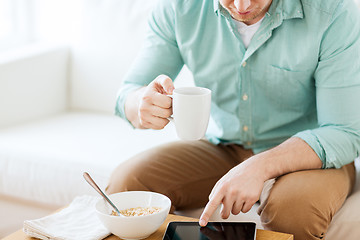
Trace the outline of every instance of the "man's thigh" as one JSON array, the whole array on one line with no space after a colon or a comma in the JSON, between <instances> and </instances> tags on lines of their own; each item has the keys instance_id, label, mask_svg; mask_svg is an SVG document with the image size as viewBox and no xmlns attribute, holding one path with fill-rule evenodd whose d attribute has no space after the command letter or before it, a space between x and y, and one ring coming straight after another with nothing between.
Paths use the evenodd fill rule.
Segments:
<instances>
[{"instance_id":1,"label":"man's thigh","mask_svg":"<svg viewBox=\"0 0 360 240\"><path fill-rule=\"evenodd\" d=\"M117 167L111 177L107 190L108 193L135 190L141 190L159 192L168 196L172 201L173 206L177 209L185 209L201 207L205 205L208 200L208 196L215 183L229 170L244 160L253 155L252 150L246 150L237 145L214 145L205 140L188 142L182 141L171 143L145 151L133 157Z\"/></svg>"},{"instance_id":2,"label":"man's thigh","mask_svg":"<svg viewBox=\"0 0 360 240\"><path fill-rule=\"evenodd\" d=\"M276 179L268 198L261 213L261 219L264 226L267 229L291 233L295 235L295 239L321 239L325 234L334 214L338 211L351 191L353 187L355 179L355 173L354 164L352 163L338 169L314 170L300 171L287 174Z\"/></svg>"}]
</instances>

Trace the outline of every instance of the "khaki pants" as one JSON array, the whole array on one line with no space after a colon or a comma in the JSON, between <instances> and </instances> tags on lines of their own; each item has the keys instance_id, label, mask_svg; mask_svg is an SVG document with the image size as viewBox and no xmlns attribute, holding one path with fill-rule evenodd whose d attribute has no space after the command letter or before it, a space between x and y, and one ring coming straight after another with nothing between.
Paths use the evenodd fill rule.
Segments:
<instances>
[{"instance_id":1,"label":"khaki pants","mask_svg":"<svg viewBox=\"0 0 360 240\"><path fill-rule=\"evenodd\" d=\"M206 140L190 142L175 142L142 152L117 167L112 175L107 189L107 193L136 190L142 190L162 193L170 198L172 202L172 211L204 207L207 203L210 192L217 181L232 168L253 155L252 150L246 150L238 145L213 145ZM334 215L340 208L351 191L355 180L355 171L353 163L338 169L315 170L301 171L287 174L277 178L269 191L263 191L261 198L260 215L262 223L265 229L294 234L296 240L310 240L323 238Z\"/></svg>"}]
</instances>

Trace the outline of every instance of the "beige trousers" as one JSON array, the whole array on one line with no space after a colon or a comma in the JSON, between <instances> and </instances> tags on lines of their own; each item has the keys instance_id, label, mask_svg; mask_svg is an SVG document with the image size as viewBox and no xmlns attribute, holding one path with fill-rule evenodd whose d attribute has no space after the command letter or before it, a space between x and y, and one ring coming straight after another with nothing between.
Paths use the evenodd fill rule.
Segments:
<instances>
[{"instance_id":1,"label":"beige trousers","mask_svg":"<svg viewBox=\"0 0 360 240\"><path fill-rule=\"evenodd\" d=\"M136 190L152 191L161 193L169 197L172 202L172 211L204 207L207 203L210 192L217 181L232 168L253 155L252 150L246 150L240 145L213 145L206 140L190 142L174 142L142 152L120 165L114 170L107 188L107 193ZM355 180L355 173L354 164L350 164L338 169L313 170L290 173L277 178L269 191L263 191L261 198L260 217L265 229L294 234L296 240L302 240L323 239L334 214L338 211L351 191Z\"/></svg>"}]
</instances>

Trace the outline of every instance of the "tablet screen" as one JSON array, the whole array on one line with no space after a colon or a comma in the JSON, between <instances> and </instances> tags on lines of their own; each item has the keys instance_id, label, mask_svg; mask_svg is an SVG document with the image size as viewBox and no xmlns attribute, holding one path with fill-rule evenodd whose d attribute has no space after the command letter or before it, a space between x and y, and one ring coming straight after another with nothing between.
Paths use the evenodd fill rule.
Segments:
<instances>
[{"instance_id":1,"label":"tablet screen","mask_svg":"<svg viewBox=\"0 0 360 240\"><path fill-rule=\"evenodd\" d=\"M168 226L165 234L163 240L254 240L256 231L256 224L252 222L209 222L206 227L202 227L196 222L170 222Z\"/></svg>"}]
</instances>

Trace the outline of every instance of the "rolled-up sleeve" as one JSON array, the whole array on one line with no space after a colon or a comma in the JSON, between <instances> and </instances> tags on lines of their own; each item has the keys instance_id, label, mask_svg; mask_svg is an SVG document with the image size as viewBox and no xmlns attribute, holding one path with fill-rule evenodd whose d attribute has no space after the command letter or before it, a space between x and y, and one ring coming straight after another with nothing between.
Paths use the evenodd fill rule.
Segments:
<instances>
[{"instance_id":1,"label":"rolled-up sleeve","mask_svg":"<svg viewBox=\"0 0 360 240\"><path fill-rule=\"evenodd\" d=\"M176 40L174 1L168 0L159 0L159 2L152 12L148 20L148 29L144 44L133 64L124 78L122 83L118 92L117 100L115 108L115 114L125 119L126 119L124 106L127 97L129 93L143 86L147 85L159 75L164 74L174 80L180 71L184 63L183 62Z\"/></svg>"},{"instance_id":2,"label":"rolled-up sleeve","mask_svg":"<svg viewBox=\"0 0 360 240\"><path fill-rule=\"evenodd\" d=\"M323 163L323 168L339 168L351 162L359 155L360 147L360 110L359 106L360 102L360 20L359 13L353 1L344 1L344 4L338 6L337 10L331 20L322 40L320 50L319 63L315 73L316 99L319 126L318 128L297 133L295 136L301 138L310 145L317 154Z\"/></svg>"}]
</instances>

